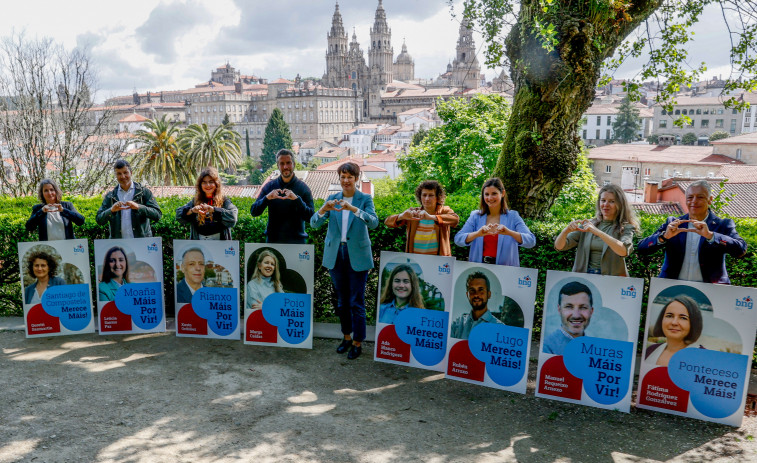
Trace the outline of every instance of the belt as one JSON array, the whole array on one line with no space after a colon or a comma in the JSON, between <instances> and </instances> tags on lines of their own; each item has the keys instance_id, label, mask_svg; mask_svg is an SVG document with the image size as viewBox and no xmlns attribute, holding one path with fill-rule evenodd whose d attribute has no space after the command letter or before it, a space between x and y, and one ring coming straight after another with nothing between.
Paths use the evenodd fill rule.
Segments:
<instances>
[{"instance_id":1,"label":"belt","mask_svg":"<svg viewBox=\"0 0 757 463\"><path fill-rule=\"evenodd\" d=\"M482 261L483 263L490 264L496 264L496 257L492 256L483 256Z\"/></svg>"}]
</instances>

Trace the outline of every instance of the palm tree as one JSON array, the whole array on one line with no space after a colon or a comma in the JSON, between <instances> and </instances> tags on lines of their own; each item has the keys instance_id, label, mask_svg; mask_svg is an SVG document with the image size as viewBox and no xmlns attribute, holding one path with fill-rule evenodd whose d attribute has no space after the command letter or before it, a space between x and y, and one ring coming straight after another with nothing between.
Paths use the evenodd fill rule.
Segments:
<instances>
[{"instance_id":1,"label":"palm tree","mask_svg":"<svg viewBox=\"0 0 757 463\"><path fill-rule=\"evenodd\" d=\"M208 166L215 167L220 170L234 167L242 161L242 152L239 144L241 136L224 125L220 125L211 132L206 124L192 124L184 130L179 138L179 144L193 170L198 171Z\"/></svg>"},{"instance_id":2,"label":"palm tree","mask_svg":"<svg viewBox=\"0 0 757 463\"><path fill-rule=\"evenodd\" d=\"M164 116L160 119L152 119L143 123L143 128L139 129L135 134L138 145L136 154L131 157L135 176L157 185L161 184L165 185L185 183L189 178L186 163L180 149L178 141L180 131L177 124L169 121Z\"/></svg>"}]
</instances>

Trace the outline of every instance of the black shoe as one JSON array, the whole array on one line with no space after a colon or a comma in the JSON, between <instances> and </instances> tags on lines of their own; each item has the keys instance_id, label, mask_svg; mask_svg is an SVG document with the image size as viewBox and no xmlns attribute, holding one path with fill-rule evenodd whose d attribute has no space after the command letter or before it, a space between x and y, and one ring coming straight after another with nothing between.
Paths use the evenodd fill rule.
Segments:
<instances>
[{"instance_id":1,"label":"black shoe","mask_svg":"<svg viewBox=\"0 0 757 463\"><path fill-rule=\"evenodd\" d=\"M361 355L362 351L362 350L361 346L357 346L353 345L350 349L348 354L347 357L349 360L353 360L357 358Z\"/></svg>"},{"instance_id":2,"label":"black shoe","mask_svg":"<svg viewBox=\"0 0 757 463\"><path fill-rule=\"evenodd\" d=\"M340 345L335 349L338 354L342 354L348 351L352 346L352 341L351 339L349 340L343 340Z\"/></svg>"}]
</instances>

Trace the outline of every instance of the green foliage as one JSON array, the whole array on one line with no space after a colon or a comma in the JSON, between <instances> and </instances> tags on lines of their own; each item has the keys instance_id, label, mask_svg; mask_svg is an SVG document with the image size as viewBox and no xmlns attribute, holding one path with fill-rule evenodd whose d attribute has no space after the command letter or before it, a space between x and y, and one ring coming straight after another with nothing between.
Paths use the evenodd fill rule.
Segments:
<instances>
[{"instance_id":1,"label":"green foliage","mask_svg":"<svg viewBox=\"0 0 757 463\"><path fill-rule=\"evenodd\" d=\"M230 168L234 169L242 160L242 152L239 144L240 138L239 134L224 125L217 126L214 130L210 131L207 125L203 124L193 124L183 130L179 138L179 144L186 157L190 171L198 172L208 166L215 167L220 170Z\"/></svg>"},{"instance_id":2,"label":"green foliage","mask_svg":"<svg viewBox=\"0 0 757 463\"><path fill-rule=\"evenodd\" d=\"M613 123L614 139L622 143L629 143L637 139L638 133L641 128L642 123L639 110L627 95L621 102L616 119Z\"/></svg>"},{"instance_id":3,"label":"green foliage","mask_svg":"<svg viewBox=\"0 0 757 463\"><path fill-rule=\"evenodd\" d=\"M272 112L265 130L261 160L261 164L264 169L276 163L276 153L281 149L292 149L292 139L290 130L284 118L283 112L276 106Z\"/></svg>"},{"instance_id":4,"label":"green foliage","mask_svg":"<svg viewBox=\"0 0 757 463\"><path fill-rule=\"evenodd\" d=\"M372 179L372 183L374 188L374 195L377 197L381 197L390 196L396 193L399 189L399 180L386 177L373 180Z\"/></svg>"},{"instance_id":5,"label":"green foliage","mask_svg":"<svg viewBox=\"0 0 757 463\"><path fill-rule=\"evenodd\" d=\"M691 132L687 132L689 133L684 134L680 142L684 145L696 145L698 141L698 138L695 133Z\"/></svg>"},{"instance_id":6,"label":"green foliage","mask_svg":"<svg viewBox=\"0 0 757 463\"><path fill-rule=\"evenodd\" d=\"M719 183L718 188L713 190L713 198L712 202L710 206L713 211L718 215L724 215L724 208L735 198L736 194L734 193L727 194L725 190L725 185L728 179L722 179Z\"/></svg>"},{"instance_id":7,"label":"green foliage","mask_svg":"<svg viewBox=\"0 0 757 463\"><path fill-rule=\"evenodd\" d=\"M493 171L502 146L510 113L510 107L502 96L496 95L478 95L468 102L463 99L454 99L437 102L437 112L444 124L428 131L428 135L416 146L412 146L408 154L399 156L399 164L403 172L405 188L414 188L420 181L430 178L439 180L445 187L448 193L460 191L476 192L481 184Z\"/></svg>"},{"instance_id":8,"label":"green foliage","mask_svg":"<svg viewBox=\"0 0 757 463\"><path fill-rule=\"evenodd\" d=\"M709 136L709 140L710 142L718 140L727 138L729 137L729 133L725 131L715 131Z\"/></svg>"},{"instance_id":9,"label":"green foliage","mask_svg":"<svg viewBox=\"0 0 757 463\"><path fill-rule=\"evenodd\" d=\"M418 146L425 139L428 134L428 129L427 131L425 127L421 127L418 132L414 133L411 140L410 147Z\"/></svg>"},{"instance_id":10,"label":"green foliage","mask_svg":"<svg viewBox=\"0 0 757 463\"><path fill-rule=\"evenodd\" d=\"M231 125L229 114L227 113L225 113L223 118L222 121L222 125L228 128L231 128L232 124Z\"/></svg>"},{"instance_id":11,"label":"green foliage","mask_svg":"<svg viewBox=\"0 0 757 463\"><path fill-rule=\"evenodd\" d=\"M550 212L551 216L562 217L587 218L594 214L596 192L598 188L591 166L591 161L586 157L587 153L585 149L579 157L577 166L573 173L570 182L564 186Z\"/></svg>"},{"instance_id":12,"label":"green foliage","mask_svg":"<svg viewBox=\"0 0 757 463\"><path fill-rule=\"evenodd\" d=\"M192 181L188 161L181 151L179 144L180 129L177 124L168 120L165 115L159 119L152 119L144 122L141 128L135 132L138 149L137 154L133 155L130 160L135 178L156 185L166 185L187 183Z\"/></svg>"},{"instance_id":13,"label":"green foliage","mask_svg":"<svg viewBox=\"0 0 757 463\"><path fill-rule=\"evenodd\" d=\"M653 135L649 135L646 139L649 144L658 144L659 140L659 135L657 134L651 134Z\"/></svg>"}]
</instances>

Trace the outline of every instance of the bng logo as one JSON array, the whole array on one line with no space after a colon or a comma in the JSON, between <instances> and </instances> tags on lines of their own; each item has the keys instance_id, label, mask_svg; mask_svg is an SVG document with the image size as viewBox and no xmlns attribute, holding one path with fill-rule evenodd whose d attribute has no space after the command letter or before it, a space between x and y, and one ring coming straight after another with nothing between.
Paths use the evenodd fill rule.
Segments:
<instances>
[{"instance_id":1,"label":"bng logo","mask_svg":"<svg viewBox=\"0 0 757 463\"><path fill-rule=\"evenodd\" d=\"M86 252L84 246L80 244L79 245L74 247L73 252L76 253L84 253Z\"/></svg>"},{"instance_id":2,"label":"bng logo","mask_svg":"<svg viewBox=\"0 0 757 463\"><path fill-rule=\"evenodd\" d=\"M158 252L158 246L155 242L147 246L148 253L157 252Z\"/></svg>"},{"instance_id":3,"label":"bng logo","mask_svg":"<svg viewBox=\"0 0 757 463\"><path fill-rule=\"evenodd\" d=\"M443 266L439 266L438 269L439 273L448 274L450 274L451 270L450 265L447 263L446 262Z\"/></svg>"},{"instance_id":4,"label":"bng logo","mask_svg":"<svg viewBox=\"0 0 757 463\"><path fill-rule=\"evenodd\" d=\"M621 296L636 298L637 293L635 287L632 285L624 289L622 287L621 290Z\"/></svg>"},{"instance_id":5,"label":"bng logo","mask_svg":"<svg viewBox=\"0 0 757 463\"><path fill-rule=\"evenodd\" d=\"M236 255L236 251L234 247L230 247L224 251L225 253L225 255L229 255L234 256Z\"/></svg>"},{"instance_id":6,"label":"bng logo","mask_svg":"<svg viewBox=\"0 0 757 463\"><path fill-rule=\"evenodd\" d=\"M749 296L746 296L741 299L737 299L736 302L735 307L738 309L744 308L749 309L753 309L754 305L753 299Z\"/></svg>"},{"instance_id":7,"label":"bng logo","mask_svg":"<svg viewBox=\"0 0 757 463\"><path fill-rule=\"evenodd\" d=\"M299 260L310 260L310 255L308 251L304 251L304 252L298 254L299 258Z\"/></svg>"},{"instance_id":8,"label":"bng logo","mask_svg":"<svg viewBox=\"0 0 757 463\"><path fill-rule=\"evenodd\" d=\"M532 285L532 279L528 275L523 278L518 278L518 285L524 287L531 287Z\"/></svg>"}]
</instances>

